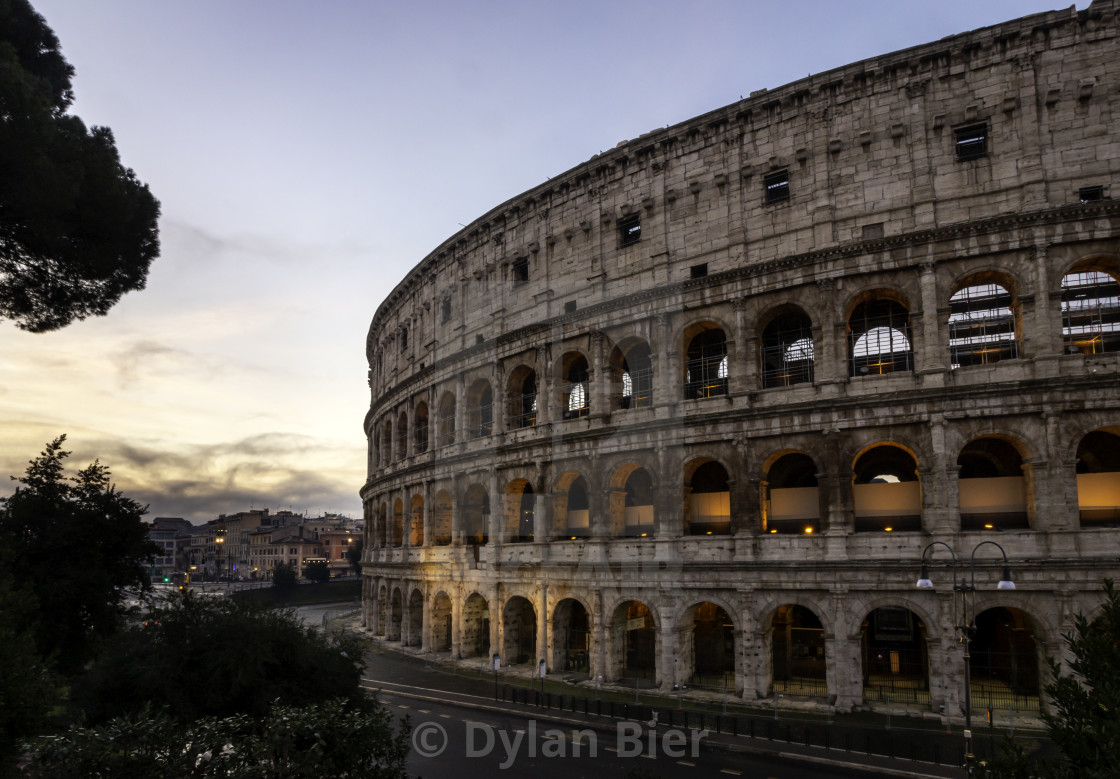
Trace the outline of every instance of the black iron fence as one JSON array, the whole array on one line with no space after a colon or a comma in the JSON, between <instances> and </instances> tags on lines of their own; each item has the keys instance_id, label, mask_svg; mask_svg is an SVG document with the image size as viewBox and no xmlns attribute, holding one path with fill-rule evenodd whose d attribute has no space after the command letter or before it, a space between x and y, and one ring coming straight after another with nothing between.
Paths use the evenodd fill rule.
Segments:
<instances>
[{"instance_id":1,"label":"black iron fence","mask_svg":"<svg viewBox=\"0 0 1120 779\"><path fill-rule=\"evenodd\" d=\"M940 765L963 766L965 754L963 732L897 727L873 727L843 724L830 720L809 720L779 715L777 708L771 715L717 712L669 706L660 706L528 688L505 683L495 690L495 698L505 702L585 715L594 718L629 720L647 722L656 720L659 725L675 728L705 730L715 734L802 746L810 748ZM990 760L1004 750L1007 722L1000 729L991 718L985 724L983 712L974 711L973 750L977 760ZM1054 749L1046 739L1020 734L1015 739L1030 752L1050 752Z\"/></svg>"}]
</instances>

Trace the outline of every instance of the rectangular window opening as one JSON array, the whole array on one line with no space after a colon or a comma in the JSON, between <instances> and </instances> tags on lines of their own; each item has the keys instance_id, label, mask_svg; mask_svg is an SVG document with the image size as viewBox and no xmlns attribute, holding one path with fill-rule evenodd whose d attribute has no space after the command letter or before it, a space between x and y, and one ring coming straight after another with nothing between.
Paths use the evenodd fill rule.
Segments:
<instances>
[{"instance_id":1,"label":"rectangular window opening","mask_svg":"<svg viewBox=\"0 0 1120 779\"><path fill-rule=\"evenodd\" d=\"M620 247L624 247L632 245L638 242L641 237L641 232L640 215L632 215L619 220L618 223L620 238Z\"/></svg>"},{"instance_id":2,"label":"rectangular window opening","mask_svg":"<svg viewBox=\"0 0 1120 779\"><path fill-rule=\"evenodd\" d=\"M1101 202L1105 199L1105 191L1103 186L1092 186L1088 187L1083 187L1079 189L1079 199L1081 203L1086 203Z\"/></svg>"},{"instance_id":3,"label":"rectangular window opening","mask_svg":"<svg viewBox=\"0 0 1120 779\"><path fill-rule=\"evenodd\" d=\"M708 267L707 263L696 264L690 267L690 278L696 279L704 277L708 275Z\"/></svg>"},{"instance_id":4,"label":"rectangular window opening","mask_svg":"<svg viewBox=\"0 0 1120 779\"><path fill-rule=\"evenodd\" d=\"M764 184L766 203L771 204L786 201L790 199L789 179L788 170L781 170L769 174L764 177Z\"/></svg>"},{"instance_id":5,"label":"rectangular window opening","mask_svg":"<svg viewBox=\"0 0 1120 779\"><path fill-rule=\"evenodd\" d=\"M564 305L564 311L566 314L575 312L577 309L577 301L567 301Z\"/></svg>"},{"instance_id":6,"label":"rectangular window opening","mask_svg":"<svg viewBox=\"0 0 1120 779\"><path fill-rule=\"evenodd\" d=\"M966 161L984 157L988 155L987 142L988 131L986 123L956 129L955 137L956 154L958 161Z\"/></svg>"},{"instance_id":7,"label":"rectangular window opening","mask_svg":"<svg viewBox=\"0 0 1120 779\"><path fill-rule=\"evenodd\" d=\"M529 281L529 268L528 257L515 259L512 264L512 279L515 285L526 283Z\"/></svg>"},{"instance_id":8,"label":"rectangular window opening","mask_svg":"<svg viewBox=\"0 0 1120 779\"><path fill-rule=\"evenodd\" d=\"M451 318L451 310L452 306L450 297L443 299L441 303L441 324L447 324Z\"/></svg>"}]
</instances>

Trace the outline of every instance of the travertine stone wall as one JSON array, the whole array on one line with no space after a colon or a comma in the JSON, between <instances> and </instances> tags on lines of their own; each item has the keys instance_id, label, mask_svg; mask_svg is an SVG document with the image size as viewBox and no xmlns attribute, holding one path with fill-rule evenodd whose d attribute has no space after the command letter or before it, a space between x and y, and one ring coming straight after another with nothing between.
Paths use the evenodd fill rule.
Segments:
<instances>
[{"instance_id":1,"label":"travertine stone wall","mask_svg":"<svg viewBox=\"0 0 1120 779\"><path fill-rule=\"evenodd\" d=\"M463 656L525 651L528 620L536 620L533 654L564 670L575 602L588 614L587 673L612 679L625 674L631 602L647 606L655 637L653 681L663 686L688 683L696 669L696 605L715 604L732 625L734 692L750 699L774 694L774 615L790 604L812 611L822 628L827 693L842 707L879 705L867 695L867 616L881 607L903 607L922 628L929 710L957 713L962 694L951 592L914 589L923 550L935 540L982 561L975 609L1012 609L1046 652L1057 654L1075 613L1095 608L1101 579L1117 572L1120 528L1085 521L1078 490L1079 450L1092 434L1120 434L1117 352L1073 348L1063 313L1063 277L1074 271L1120 276L1120 207L1109 197L1120 166L1120 139L1110 131L1120 107L1117 2L1097 0L1090 7L1039 14L821 73L624 143L492 209L423 259L378 307L369 332L368 480L362 489L367 523L364 600L366 625L386 639ZM959 457L970 445L1006 441L1018 454L1026 497L1021 520L976 530L961 516ZM1007 290L1015 351L995 362L953 367L949 299L960 289L991 282ZM885 446L906 453L920 489L920 518L903 529L868 528L854 497L860 458ZM867 301L891 302L905 312L910 364L861 374L853 350L853 318ZM812 459L820 507L811 533L778 532L768 515L771 468L790 452ZM778 387L767 384L761 355L766 327L788 313L803 317L811 343L812 379ZM696 470L711 461L724 468L730 520L711 535L697 534L692 498ZM722 332L726 359L706 397L688 387L690 347L714 329ZM649 474L653 522L644 535L626 534L627 481L637 468ZM648 401L624 398L624 361L649 347ZM995 591L998 574L993 539L1007 552L1018 589ZM983 154L963 160L957 145L973 127L983 131ZM537 404L527 425L518 404L528 374L535 375ZM588 527L573 538L566 523L585 498ZM790 197L769 203L766 184L784 173ZM578 362L586 363L580 390L568 385ZM586 393L586 405L573 414L572 392Z\"/></svg>"}]
</instances>

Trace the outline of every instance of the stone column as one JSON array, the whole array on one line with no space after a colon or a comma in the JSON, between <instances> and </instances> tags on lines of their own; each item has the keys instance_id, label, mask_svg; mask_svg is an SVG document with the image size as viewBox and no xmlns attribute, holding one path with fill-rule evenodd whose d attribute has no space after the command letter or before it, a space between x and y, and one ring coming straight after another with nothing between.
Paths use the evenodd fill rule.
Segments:
<instances>
[{"instance_id":1,"label":"stone column","mask_svg":"<svg viewBox=\"0 0 1120 779\"><path fill-rule=\"evenodd\" d=\"M503 605L500 600L500 590L498 584L487 588L486 600L490 616L490 622L489 649L487 656L488 661L495 653L503 654L504 627L503 610ZM503 655L502 659L504 663L509 664L509 659Z\"/></svg>"},{"instance_id":2,"label":"stone column","mask_svg":"<svg viewBox=\"0 0 1120 779\"><path fill-rule=\"evenodd\" d=\"M845 536L854 532L854 497L852 487L852 472L850 464L841 461L840 447L841 443L839 436L834 432L828 432L823 441L824 461L817 466L823 465L822 472L817 474L819 488L823 494L824 507L827 512L827 532L829 536Z\"/></svg>"},{"instance_id":3,"label":"stone column","mask_svg":"<svg viewBox=\"0 0 1120 779\"><path fill-rule=\"evenodd\" d=\"M748 333L748 325L746 321L746 310L747 304L745 298L738 298L734 300L735 324L735 331L730 347L728 387L730 394L737 395L758 389L758 380L757 339L752 333Z\"/></svg>"},{"instance_id":4,"label":"stone column","mask_svg":"<svg viewBox=\"0 0 1120 779\"><path fill-rule=\"evenodd\" d=\"M424 482L422 486L422 491L423 507L422 512L423 534L423 546L428 547L433 546L433 527L432 482Z\"/></svg>"},{"instance_id":5,"label":"stone column","mask_svg":"<svg viewBox=\"0 0 1120 779\"><path fill-rule=\"evenodd\" d=\"M654 382L654 407L672 406L677 398L676 389L676 370L675 361L671 359L671 346L670 322L668 314L659 314L656 318L656 356Z\"/></svg>"},{"instance_id":6,"label":"stone column","mask_svg":"<svg viewBox=\"0 0 1120 779\"><path fill-rule=\"evenodd\" d=\"M590 408L589 415L597 417L604 417L609 416L610 410L608 398L609 394L609 377L604 354L604 335L597 331L591 334L591 369L589 379L589 396Z\"/></svg>"},{"instance_id":7,"label":"stone column","mask_svg":"<svg viewBox=\"0 0 1120 779\"><path fill-rule=\"evenodd\" d=\"M455 477L452 481L452 522L451 533L453 546L462 546L464 542L464 500L462 484L460 477Z\"/></svg>"},{"instance_id":8,"label":"stone column","mask_svg":"<svg viewBox=\"0 0 1120 779\"><path fill-rule=\"evenodd\" d=\"M460 373L455 380L455 402L454 425L454 439L457 444L461 444L468 440L466 419L467 421L467 401L465 389L465 377Z\"/></svg>"},{"instance_id":9,"label":"stone column","mask_svg":"<svg viewBox=\"0 0 1120 779\"><path fill-rule=\"evenodd\" d=\"M589 655L589 673L593 681L601 675L606 681L611 677L607 662L608 641L607 636L609 617L604 611L604 597L601 588L591 592L591 604L592 608L591 621L592 644Z\"/></svg>"},{"instance_id":10,"label":"stone column","mask_svg":"<svg viewBox=\"0 0 1120 779\"><path fill-rule=\"evenodd\" d=\"M490 509L487 532L489 545L495 548L500 547L503 540L504 500L504 492L500 490L498 476L496 467L491 467L488 474L489 507ZM497 563L497 557L493 561Z\"/></svg>"},{"instance_id":11,"label":"stone column","mask_svg":"<svg viewBox=\"0 0 1120 779\"><path fill-rule=\"evenodd\" d=\"M685 670L681 668L680 649L681 639L679 627L672 623L667 617L674 610L670 607L662 608L658 606L658 623L660 627L658 638L659 643L656 666L657 686L664 690L672 690L673 686L683 683L682 676Z\"/></svg>"},{"instance_id":12,"label":"stone column","mask_svg":"<svg viewBox=\"0 0 1120 779\"><path fill-rule=\"evenodd\" d=\"M535 543L546 545L552 536L553 497L551 493L537 492L534 496L534 515L533 530Z\"/></svg>"},{"instance_id":13,"label":"stone column","mask_svg":"<svg viewBox=\"0 0 1120 779\"><path fill-rule=\"evenodd\" d=\"M546 659L546 669L551 659L549 651L549 645L550 635L548 617L549 600L547 583L541 583L539 591L540 595L537 604L537 624L535 665L542 659ZM555 671L555 668L549 668L548 671Z\"/></svg>"},{"instance_id":14,"label":"stone column","mask_svg":"<svg viewBox=\"0 0 1120 779\"><path fill-rule=\"evenodd\" d=\"M946 436L946 421L944 415L936 414L931 417L930 424L931 448L931 464L928 469L920 471L922 498L922 527L927 532L937 534L948 534L960 529L960 507L958 478L959 470L955 459L947 449Z\"/></svg>"},{"instance_id":15,"label":"stone column","mask_svg":"<svg viewBox=\"0 0 1120 779\"><path fill-rule=\"evenodd\" d=\"M555 412L554 406L556 402L555 389L553 383L553 362L551 358L551 350L547 347L538 351L537 370L537 403L536 426L548 425L553 420Z\"/></svg>"},{"instance_id":16,"label":"stone column","mask_svg":"<svg viewBox=\"0 0 1120 779\"><path fill-rule=\"evenodd\" d=\"M431 609L436 604L432 602L433 595L429 592L424 592L421 587L423 598L420 615L420 652L425 655L431 653Z\"/></svg>"},{"instance_id":17,"label":"stone column","mask_svg":"<svg viewBox=\"0 0 1120 779\"><path fill-rule=\"evenodd\" d=\"M939 297L937 288L936 265L933 261L927 261L920 264L920 275L923 341L921 353L914 364L919 373L943 373L948 369L946 360L948 339L941 337L938 310Z\"/></svg>"},{"instance_id":18,"label":"stone column","mask_svg":"<svg viewBox=\"0 0 1120 779\"><path fill-rule=\"evenodd\" d=\"M1044 361L1056 361L1063 352L1064 346L1062 335L1062 318L1059 300L1052 299L1048 244L1038 243L1031 250L1035 268L1035 276L1034 315L1030 330L1026 335L1033 343L1033 353L1025 356L1033 356L1037 366L1040 358ZM1055 368L1047 368L1046 375L1054 374ZM1024 330L1027 330L1028 323L1024 321Z\"/></svg>"},{"instance_id":19,"label":"stone column","mask_svg":"<svg viewBox=\"0 0 1120 779\"><path fill-rule=\"evenodd\" d=\"M505 388L502 378L501 362L499 360L494 362L491 373L492 403L491 415L492 425L492 435L496 436L506 431L508 427L506 418L508 410L505 401Z\"/></svg>"},{"instance_id":20,"label":"stone column","mask_svg":"<svg viewBox=\"0 0 1120 779\"><path fill-rule=\"evenodd\" d=\"M845 588L833 591L833 633L824 635L827 683L830 697L835 695L835 704L838 711L849 711L862 700L862 671L860 618L848 613L849 594Z\"/></svg>"}]
</instances>

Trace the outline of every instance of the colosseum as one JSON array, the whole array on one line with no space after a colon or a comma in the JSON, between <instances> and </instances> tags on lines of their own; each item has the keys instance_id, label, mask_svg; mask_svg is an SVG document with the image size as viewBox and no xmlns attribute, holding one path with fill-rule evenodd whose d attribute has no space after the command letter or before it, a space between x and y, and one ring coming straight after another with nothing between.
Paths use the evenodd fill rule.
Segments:
<instances>
[{"instance_id":1,"label":"colosseum","mask_svg":"<svg viewBox=\"0 0 1120 779\"><path fill-rule=\"evenodd\" d=\"M1102 581L1120 568L1120 205L1109 196L1120 166L1120 1L1096 0L1087 8L1042 13L841 67L627 141L493 208L424 257L377 308L369 332L368 478L364 486L363 621L369 632L414 651L534 666L543 659L550 674L666 689L713 690L751 702L775 696L834 704L839 710L893 706L958 716L965 698L960 625L972 623L972 701L1028 712L1045 709L1043 657L1061 657L1075 615L1099 609Z\"/></svg>"}]
</instances>

